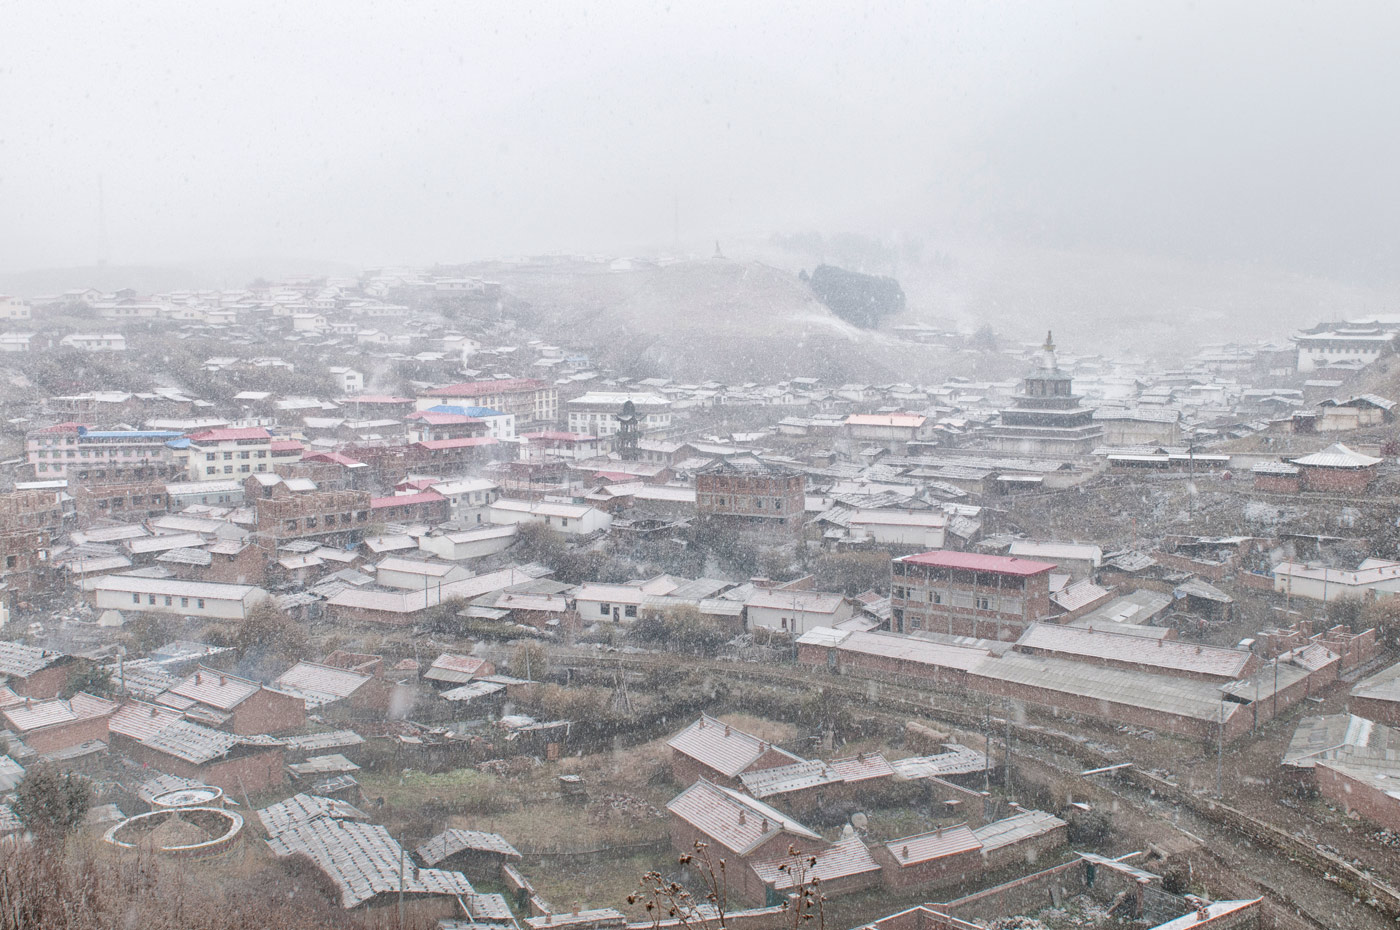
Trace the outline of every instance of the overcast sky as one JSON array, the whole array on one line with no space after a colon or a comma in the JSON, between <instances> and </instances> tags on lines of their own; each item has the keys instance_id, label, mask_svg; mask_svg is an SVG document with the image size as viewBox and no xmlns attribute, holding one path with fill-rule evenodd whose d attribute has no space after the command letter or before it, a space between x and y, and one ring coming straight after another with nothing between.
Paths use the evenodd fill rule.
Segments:
<instances>
[{"instance_id":1,"label":"overcast sky","mask_svg":"<svg viewBox=\"0 0 1400 930\"><path fill-rule=\"evenodd\" d=\"M850 230L1211 256L1360 278L1400 277L1400 123L1396 122L1400 5L1279 2L786 3L519 3L188 2L103 4L0 0L0 271L90 263L99 257L98 183L104 184L109 258L114 263L241 260L262 255L366 263L446 261L554 249L602 251L670 244L675 198L686 244L804 230Z\"/></svg>"}]
</instances>

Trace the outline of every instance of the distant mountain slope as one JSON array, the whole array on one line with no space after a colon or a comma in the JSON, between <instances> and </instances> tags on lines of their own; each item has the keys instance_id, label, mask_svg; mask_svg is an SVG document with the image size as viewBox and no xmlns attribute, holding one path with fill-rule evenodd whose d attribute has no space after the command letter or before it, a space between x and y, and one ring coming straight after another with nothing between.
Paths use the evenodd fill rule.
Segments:
<instances>
[{"instance_id":1,"label":"distant mountain slope","mask_svg":"<svg viewBox=\"0 0 1400 930\"><path fill-rule=\"evenodd\" d=\"M628 372L653 371L682 379L761 380L807 375L843 380L905 380L933 374L929 352L845 323L814 298L809 288L792 273L763 263L720 260L693 261L657 267L646 264L621 273L585 263L529 266L491 265L468 266L465 271L501 281L508 298L517 302L506 311L542 333L558 332L560 341L586 348L603 362Z\"/></svg>"}]
</instances>

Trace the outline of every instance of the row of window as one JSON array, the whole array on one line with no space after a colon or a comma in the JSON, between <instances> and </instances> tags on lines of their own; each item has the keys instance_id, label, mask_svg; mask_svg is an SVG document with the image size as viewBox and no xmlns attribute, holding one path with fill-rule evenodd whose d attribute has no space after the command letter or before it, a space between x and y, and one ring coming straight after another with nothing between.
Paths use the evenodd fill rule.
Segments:
<instances>
[{"instance_id":1,"label":"row of window","mask_svg":"<svg viewBox=\"0 0 1400 930\"><path fill-rule=\"evenodd\" d=\"M247 474L254 470L261 472L265 472L267 469L265 463L259 463L255 470L246 464L236 467L239 473ZM215 475L219 473L218 466L206 466L206 475ZM235 474L235 466L226 464L223 468L223 474Z\"/></svg>"},{"instance_id":2,"label":"row of window","mask_svg":"<svg viewBox=\"0 0 1400 930\"><path fill-rule=\"evenodd\" d=\"M599 615L605 617L613 617L616 608L608 602L603 602L599 604ZM629 618L637 618L637 605L623 605L623 609L620 615Z\"/></svg>"},{"instance_id":3,"label":"row of window","mask_svg":"<svg viewBox=\"0 0 1400 930\"><path fill-rule=\"evenodd\" d=\"M268 454L267 450L256 451L255 456L249 451L241 451L237 453L238 458L246 460L254 457L261 459L266 458ZM221 454L224 461L232 461L235 453L226 451ZM217 454L212 452L205 455L206 461L217 461Z\"/></svg>"},{"instance_id":4,"label":"row of window","mask_svg":"<svg viewBox=\"0 0 1400 930\"><path fill-rule=\"evenodd\" d=\"M187 609L190 605L190 598L186 597L180 597L180 606ZM132 593L132 604L141 605L141 595L138 593ZM147 596L148 600L148 605L153 606L157 605L157 596L153 594ZM168 595L163 598L164 602L164 606L169 607L173 606L173 597ZM205 609L205 599L201 598L196 598L198 609Z\"/></svg>"},{"instance_id":5,"label":"row of window","mask_svg":"<svg viewBox=\"0 0 1400 930\"><path fill-rule=\"evenodd\" d=\"M299 523L304 524L305 529L313 529L318 527L321 517L314 515L305 516L301 521L297 519L286 519L286 530L294 532L299 529ZM334 527L337 523L337 519L341 525L351 525L353 516L348 512L337 515L333 513L323 515L326 527ZM357 511L354 518L358 522L367 522L368 516L368 511Z\"/></svg>"}]
</instances>

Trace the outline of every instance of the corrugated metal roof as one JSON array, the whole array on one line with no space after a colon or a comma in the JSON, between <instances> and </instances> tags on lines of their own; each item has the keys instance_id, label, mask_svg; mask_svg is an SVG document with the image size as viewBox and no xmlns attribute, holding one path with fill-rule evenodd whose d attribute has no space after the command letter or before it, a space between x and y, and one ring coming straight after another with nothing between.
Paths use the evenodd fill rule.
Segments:
<instances>
[{"instance_id":1,"label":"corrugated metal roof","mask_svg":"<svg viewBox=\"0 0 1400 930\"><path fill-rule=\"evenodd\" d=\"M1044 623L1033 623L1027 627L1017 643L1017 650L1038 652L1152 666L1173 672L1182 672L1231 679L1239 677L1253 657L1251 652L1173 640L1157 639L1154 645L1146 646L1143 637Z\"/></svg>"},{"instance_id":2,"label":"corrugated metal roof","mask_svg":"<svg viewBox=\"0 0 1400 930\"><path fill-rule=\"evenodd\" d=\"M48 650L11 641L0 641L0 675L16 678L25 678L49 666L62 657L63 653Z\"/></svg>"},{"instance_id":3,"label":"corrugated metal roof","mask_svg":"<svg viewBox=\"0 0 1400 930\"><path fill-rule=\"evenodd\" d=\"M935 777L940 778L955 775L965 775L986 771L988 758L981 752L958 744L945 744L944 748L949 751L940 754L920 757L911 757L889 762L896 778L910 780Z\"/></svg>"},{"instance_id":4,"label":"corrugated metal roof","mask_svg":"<svg viewBox=\"0 0 1400 930\"><path fill-rule=\"evenodd\" d=\"M1030 810L977 828L972 831L976 838L981 844L984 851L990 851L1030 839L1069 826L1066 822L1044 811Z\"/></svg>"}]
</instances>

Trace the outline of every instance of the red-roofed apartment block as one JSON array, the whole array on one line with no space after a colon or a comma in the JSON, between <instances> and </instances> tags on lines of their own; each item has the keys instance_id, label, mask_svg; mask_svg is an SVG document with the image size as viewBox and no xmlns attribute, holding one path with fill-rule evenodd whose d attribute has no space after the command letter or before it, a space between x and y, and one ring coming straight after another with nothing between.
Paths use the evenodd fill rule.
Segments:
<instances>
[{"instance_id":1,"label":"red-roofed apartment block","mask_svg":"<svg viewBox=\"0 0 1400 930\"><path fill-rule=\"evenodd\" d=\"M892 567L891 629L896 632L930 631L1003 640L1017 640L1028 624L1050 614L1049 576L1054 564L1017 558L952 551L931 551L894 560Z\"/></svg>"}]
</instances>

